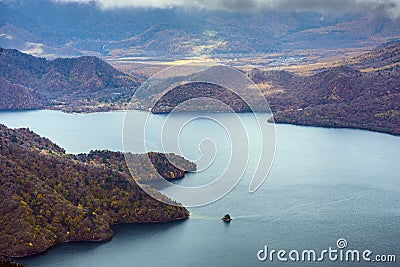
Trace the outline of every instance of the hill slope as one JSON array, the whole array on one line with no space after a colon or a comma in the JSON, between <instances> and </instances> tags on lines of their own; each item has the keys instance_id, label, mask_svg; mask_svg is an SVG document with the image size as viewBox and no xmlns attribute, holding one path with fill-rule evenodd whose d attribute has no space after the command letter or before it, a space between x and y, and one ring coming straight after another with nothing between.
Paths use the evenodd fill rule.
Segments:
<instances>
[{"instance_id":1,"label":"hill slope","mask_svg":"<svg viewBox=\"0 0 400 267\"><path fill-rule=\"evenodd\" d=\"M378 46L377 48L370 52L348 60L343 63L348 65L363 71L373 71L389 69L400 65L400 41L394 41Z\"/></svg>"},{"instance_id":2,"label":"hill slope","mask_svg":"<svg viewBox=\"0 0 400 267\"><path fill-rule=\"evenodd\" d=\"M334 67L311 76L301 76L284 71L262 71L255 69L250 73L250 77L257 83L266 83L271 87L265 91L274 114L275 122L330 127L344 127L365 129L400 135L400 71L399 60L400 42L394 42L379 47L370 53L345 61L342 66ZM364 69L370 65L374 68Z\"/></svg>"},{"instance_id":3,"label":"hill slope","mask_svg":"<svg viewBox=\"0 0 400 267\"><path fill-rule=\"evenodd\" d=\"M0 101L0 110L11 110L32 109L36 109L43 108L46 103L38 94L27 88L23 86L11 84L10 82L0 77L0 92L1 96Z\"/></svg>"},{"instance_id":4,"label":"hill slope","mask_svg":"<svg viewBox=\"0 0 400 267\"><path fill-rule=\"evenodd\" d=\"M0 48L0 78L10 83L6 86L4 81L0 89L0 93L4 94L11 85L19 86L14 99L10 96L8 109L13 109L36 108L43 107L46 102L54 108L73 109L84 104L92 106L101 103L107 103L112 102L117 104L128 101L133 93L133 89L139 85L138 81L133 77L125 74L115 69L105 62L95 57L64 58L60 58L53 60L48 60L31 56L15 50ZM26 95L24 103L17 103L22 94ZM23 91L21 86L28 89Z\"/></svg>"},{"instance_id":5,"label":"hill slope","mask_svg":"<svg viewBox=\"0 0 400 267\"><path fill-rule=\"evenodd\" d=\"M62 148L26 129L20 129L12 130L0 124L0 255L19 257L39 253L44 251L56 243L74 241L98 241L108 239L112 237L111 225L122 223L165 222L187 218L190 214L183 206L172 206L159 202L146 194L133 180L126 169L117 169L113 166L94 161L90 162L79 160L83 158L93 159L93 155L67 156ZM147 169L138 162L133 168L140 170L140 175L147 177L153 170ZM116 152L96 152L94 158L108 159ZM165 164L159 164L162 173L178 171ZM159 154L153 154L154 159L160 157L162 163L163 156ZM132 155L139 158L147 155ZM182 161L192 168L191 163ZM184 171L179 170L182 178ZM161 193L160 198L167 199ZM123 161L119 160L121 167Z\"/></svg>"}]
</instances>

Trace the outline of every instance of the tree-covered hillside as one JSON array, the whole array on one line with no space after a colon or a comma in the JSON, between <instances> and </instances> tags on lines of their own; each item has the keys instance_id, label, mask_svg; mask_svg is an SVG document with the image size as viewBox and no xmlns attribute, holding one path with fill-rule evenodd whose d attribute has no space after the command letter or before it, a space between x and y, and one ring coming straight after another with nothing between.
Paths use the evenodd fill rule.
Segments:
<instances>
[{"instance_id":1,"label":"tree-covered hillside","mask_svg":"<svg viewBox=\"0 0 400 267\"><path fill-rule=\"evenodd\" d=\"M400 40L380 46L373 51L360 56L339 62L337 66L327 69L322 69L316 74L309 76L302 76L286 71L263 71L256 69L250 73L250 78L260 84L268 84L269 88L265 92L274 114L275 122L315 126L356 128L376 131L400 135L400 64L399 60L400 46Z\"/></svg>"},{"instance_id":2,"label":"tree-covered hillside","mask_svg":"<svg viewBox=\"0 0 400 267\"><path fill-rule=\"evenodd\" d=\"M6 96L5 98L0 100L0 110L10 110L29 109L46 107L66 110L69 111L77 111L85 105L91 106L102 105L117 105L123 102L128 102L132 96L135 88L139 86L139 82L135 77L122 73L97 57L59 58L52 60L48 60L22 53L16 50L0 48L0 94Z\"/></svg>"},{"instance_id":3,"label":"tree-covered hillside","mask_svg":"<svg viewBox=\"0 0 400 267\"><path fill-rule=\"evenodd\" d=\"M83 155L75 156L65 154L64 150L49 140L41 137L27 129L10 129L0 124L0 255L19 257L39 253L44 251L56 243L74 241L98 241L108 239L112 237L111 225L122 223L166 222L188 218L189 212L182 206L171 206L158 201L150 197L139 187L126 170L119 168L115 165L99 163L92 155ZM140 169L140 174L144 176L155 170L137 164L134 168ZM163 165L163 170L174 173L175 169ZM102 158L111 157L112 153L104 152ZM160 194L160 199L167 200L167 197ZM187 162L189 169L194 167L191 163ZM139 158L148 155L134 155ZM88 162L82 158L93 159ZM153 155L162 157L161 153ZM121 166L123 161L119 161Z\"/></svg>"}]
</instances>

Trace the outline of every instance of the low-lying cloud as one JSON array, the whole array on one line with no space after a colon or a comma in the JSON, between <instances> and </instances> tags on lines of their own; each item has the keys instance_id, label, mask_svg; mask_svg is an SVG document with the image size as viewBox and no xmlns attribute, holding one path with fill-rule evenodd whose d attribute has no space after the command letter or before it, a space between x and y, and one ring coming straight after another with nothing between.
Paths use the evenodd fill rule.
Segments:
<instances>
[{"instance_id":1,"label":"low-lying cloud","mask_svg":"<svg viewBox=\"0 0 400 267\"><path fill-rule=\"evenodd\" d=\"M196 8L212 10L220 10L236 12L254 12L266 10L301 11L314 11L328 13L348 13L361 12L378 15L387 15L393 18L400 17L400 0L52 0L58 2L68 2L95 3L104 9L117 8L139 7L156 8L171 8L175 7Z\"/></svg>"}]
</instances>

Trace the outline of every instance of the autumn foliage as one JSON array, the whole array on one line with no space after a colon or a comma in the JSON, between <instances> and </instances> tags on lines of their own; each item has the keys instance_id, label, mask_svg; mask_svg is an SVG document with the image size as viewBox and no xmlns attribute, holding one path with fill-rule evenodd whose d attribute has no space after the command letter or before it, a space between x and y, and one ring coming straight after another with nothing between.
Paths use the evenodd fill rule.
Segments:
<instances>
[{"instance_id":1,"label":"autumn foliage","mask_svg":"<svg viewBox=\"0 0 400 267\"><path fill-rule=\"evenodd\" d=\"M347 60L343 65L320 71L312 76L301 76L285 71L263 71L256 69L250 73L250 77L257 83L269 83L270 89L266 91L267 99L274 113L274 121L280 123L288 123L313 126L355 128L377 131L396 135L400 135L400 41L379 47L375 50L362 56ZM365 68L370 65L374 68Z\"/></svg>"},{"instance_id":2,"label":"autumn foliage","mask_svg":"<svg viewBox=\"0 0 400 267\"><path fill-rule=\"evenodd\" d=\"M87 155L67 155L64 150L47 139L41 137L27 129L12 130L0 124L0 201L1 205L0 214L0 254L7 256L24 256L39 253L44 251L56 243L74 241L96 241L108 239L112 237L111 225L122 223L166 222L188 218L189 212L182 206L171 206L158 201L147 195L134 181L123 165L122 153L105 151L95 151ZM175 173L175 169L161 166L164 162L162 157L155 161L160 163L160 168L163 174L164 169ZM149 169L142 168L139 163L136 168L140 170L139 174L148 177ZM168 200L166 196L159 194L160 199ZM147 155L137 155L136 157L147 157Z\"/></svg>"},{"instance_id":3,"label":"autumn foliage","mask_svg":"<svg viewBox=\"0 0 400 267\"><path fill-rule=\"evenodd\" d=\"M0 48L0 94L2 97L0 100L0 110L16 110L42 108L44 107L48 108L61 109L67 111L79 111L86 106L90 106L95 109L101 109L101 104L105 105L109 108L122 102L128 102L132 96L135 88L139 86L139 82L135 77L122 73L97 57L87 56L76 58L58 58L54 60L48 60L43 58L39 58L11 49L6 49Z\"/></svg>"}]
</instances>

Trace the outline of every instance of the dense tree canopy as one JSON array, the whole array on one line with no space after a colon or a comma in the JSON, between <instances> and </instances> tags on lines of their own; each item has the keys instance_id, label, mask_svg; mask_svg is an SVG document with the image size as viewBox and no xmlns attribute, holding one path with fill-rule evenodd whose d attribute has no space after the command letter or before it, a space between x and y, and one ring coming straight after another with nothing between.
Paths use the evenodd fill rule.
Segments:
<instances>
[{"instance_id":1,"label":"dense tree canopy","mask_svg":"<svg viewBox=\"0 0 400 267\"><path fill-rule=\"evenodd\" d=\"M12 130L0 124L0 254L8 256L23 256L41 252L53 245L60 242L87 240L94 241L109 239L112 235L111 225L121 223L148 222L163 222L188 218L189 212L182 206L171 206L158 201L147 195L135 182L123 166L122 153L106 151L95 151L87 155L67 155L64 150L49 140L41 137L27 129ZM155 162L161 173L168 172L184 175L184 171L175 169L168 165L164 166L164 156L156 153L151 156L157 158ZM142 167L139 160L135 166L139 171L138 175L148 178L150 170ZM188 161L188 170L196 167ZM160 199L168 200L166 196L159 194ZM139 159L149 155L134 155Z\"/></svg>"}]
</instances>

